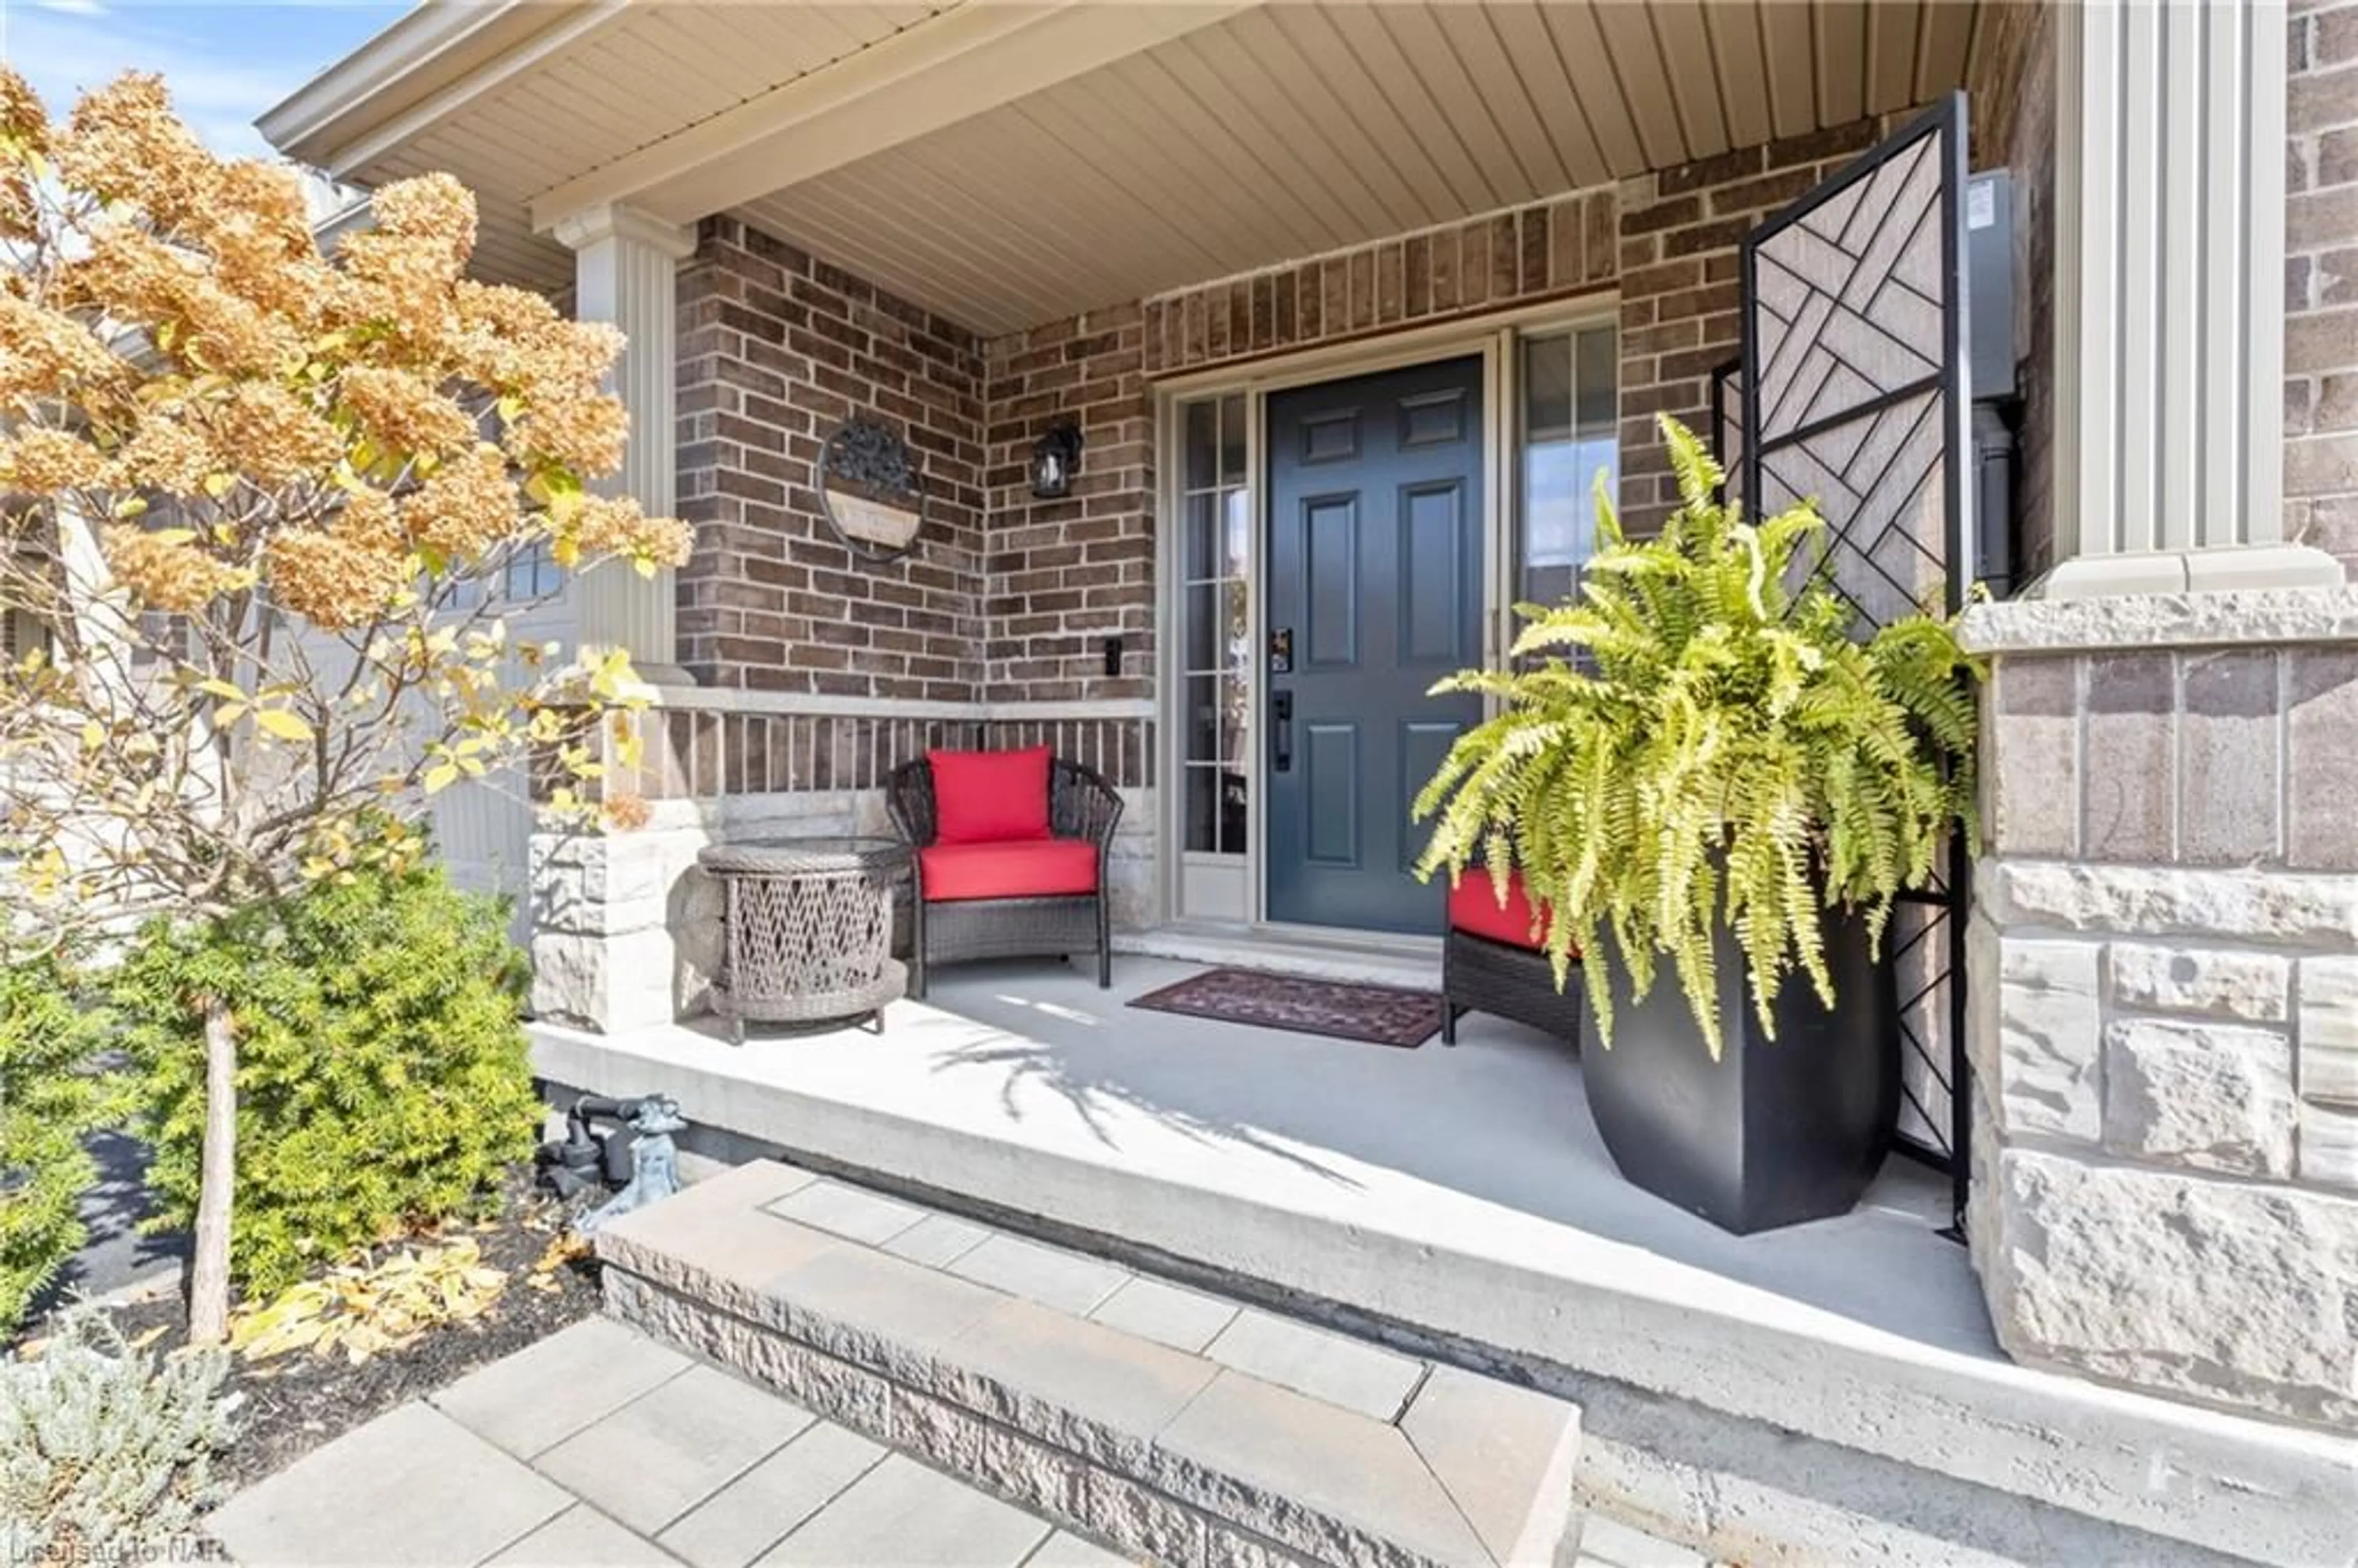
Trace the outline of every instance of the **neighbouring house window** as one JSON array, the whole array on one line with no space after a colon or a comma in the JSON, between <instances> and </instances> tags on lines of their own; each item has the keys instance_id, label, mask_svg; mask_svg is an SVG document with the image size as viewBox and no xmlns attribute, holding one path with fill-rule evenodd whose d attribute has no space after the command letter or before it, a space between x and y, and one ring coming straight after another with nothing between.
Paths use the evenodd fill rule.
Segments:
<instances>
[{"instance_id":1,"label":"neighbouring house window","mask_svg":"<svg viewBox=\"0 0 2358 1568\"><path fill-rule=\"evenodd\" d=\"M532 610L556 593L562 584L562 576L546 543L535 543L511 557L503 568L498 600L501 608L517 611ZM452 609L470 611L481 602L481 585L479 579L464 579L454 585L449 598Z\"/></svg>"},{"instance_id":2,"label":"neighbouring house window","mask_svg":"<svg viewBox=\"0 0 2358 1568\"><path fill-rule=\"evenodd\" d=\"M1251 508L1247 466L1245 398L1233 395L1184 405L1180 506L1183 742L1186 850L1241 855L1246 848L1247 796L1250 753L1249 666L1250 599L1247 578Z\"/></svg>"},{"instance_id":3,"label":"neighbouring house window","mask_svg":"<svg viewBox=\"0 0 2358 1568\"><path fill-rule=\"evenodd\" d=\"M503 594L510 602L534 604L554 594L561 584L560 573L546 543L535 543L510 558L504 568Z\"/></svg>"},{"instance_id":4,"label":"neighbouring house window","mask_svg":"<svg viewBox=\"0 0 2358 1568\"><path fill-rule=\"evenodd\" d=\"M11 604L0 596L0 664L15 665L37 651L49 652L51 646L50 629L38 614L23 604ZM28 542L18 544L14 569L27 578L49 576L55 557L45 545Z\"/></svg>"},{"instance_id":5,"label":"neighbouring house window","mask_svg":"<svg viewBox=\"0 0 2358 1568\"><path fill-rule=\"evenodd\" d=\"M1545 604L1558 602L1575 591L1580 570L1595 548L1595 491L1600 474L1611 487L1617 470L1617 357L1615 327L1601 324L1527 337L1520 345L1517 589L1519 600Z\"/></svg>"},{"instance_id":6,"label":"neighbouring house window","mask_svg":"<svg viewBox=\"0 0 2358 1568\"><path fill-rule=\"evenodd\" d=\"M14 664L28 656L37 650L47 650L49 642L47 626L29 611L14 608L0 608L0 663Z\"/></svg>"}]
</instances>

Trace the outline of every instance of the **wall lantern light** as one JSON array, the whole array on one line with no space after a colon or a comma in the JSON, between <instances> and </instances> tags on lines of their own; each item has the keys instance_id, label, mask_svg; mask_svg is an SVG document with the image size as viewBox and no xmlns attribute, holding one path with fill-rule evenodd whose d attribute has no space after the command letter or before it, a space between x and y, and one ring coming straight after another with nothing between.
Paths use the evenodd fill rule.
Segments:
<instances>
[{"instance_id":1,"label":"wall lantern light","mask_svg":"<svg viewBox=\"0 0 2358 1568\"><path fill-rule=\"evenodd\" d=\"M1042 499L1061 499L1070 494L1072 478L1078 470L1084 440L1077 423L1068 418L1054 427L1039 438L1033 448L1030 468L1032 494Z\"/></svg>"}]
</instances>

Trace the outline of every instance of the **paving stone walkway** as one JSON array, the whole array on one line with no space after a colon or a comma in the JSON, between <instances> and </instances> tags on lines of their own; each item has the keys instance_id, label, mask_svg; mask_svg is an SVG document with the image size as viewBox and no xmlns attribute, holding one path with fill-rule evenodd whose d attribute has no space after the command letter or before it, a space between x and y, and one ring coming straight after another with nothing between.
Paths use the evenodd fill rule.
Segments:
<instances>
[{"instance_id":1,"label":"paving stone walkway","mask_svg":"<svg viewBox=\"0 0 2358 1568\"><path fill-rule=\"evenodd\" d=\"M400 1565L404 1568L605 1568L892 1564L1007 1568L1112 1568L1123 1560L1044 1520L610 1320L588 1320L354 1431L231 1499L209 1522L231 1557L250 1568Z\"/></svg>"},{"instance_id":2,"label":"paving stone walkway","mask_svg":"<svg viewBox=\"0 0 2358 1568\"><path fill-rule=\"evenodd\" d=\"M606 1318L589 1320L351 1433L232 1498L209 1522L232 1558L249 1568L633 1568L681 1564L698 1568L1111 1568L1129 1561L1033 1515ZM1700 1558L1623 1527L1591 1519L1579 1568L1699 1568Z\"/></svg>"}]
</instances>

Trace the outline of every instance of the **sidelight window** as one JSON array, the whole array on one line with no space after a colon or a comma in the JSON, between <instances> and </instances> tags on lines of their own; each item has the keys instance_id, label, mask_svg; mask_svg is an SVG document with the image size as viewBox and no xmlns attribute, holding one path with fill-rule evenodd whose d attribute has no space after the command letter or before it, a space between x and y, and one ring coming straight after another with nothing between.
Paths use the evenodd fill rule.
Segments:
<instances>
[{"instance_id":1,"label":"sidelight window","mask_svg":"<svg viewBox=\"0 0 2358 1568\"><path fill-rule=\"evenodd\" d=\"M1251 520L1245 397L1231 395L1183 405L1180 503L1182 704L1185 849L1195 852L1241 855L1245 852L1250 746L1250 603L1248 573Z\"/></svg>"},{"instance_id":2,"label":"sidelight window","mask_svg":"<svg viewBox=\"0 0 2358 1568\"><path fill-rule=\"evenodd\" d=\"M1579 572L1595 549L1595 491L1600 476L1611 487L1617 472L1617 330L1607 323L1526 337L1520 345L1516 598L1549 605L1569 597L1577 586Z\"/></svg>"}]
</instances>

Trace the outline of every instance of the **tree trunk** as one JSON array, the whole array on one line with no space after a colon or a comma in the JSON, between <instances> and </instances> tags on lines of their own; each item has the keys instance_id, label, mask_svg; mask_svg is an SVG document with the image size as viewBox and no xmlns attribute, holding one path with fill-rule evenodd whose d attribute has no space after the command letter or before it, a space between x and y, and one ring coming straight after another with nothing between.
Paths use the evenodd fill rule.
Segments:
<instances>
[{"instance_id":1,"label":"tree trunk","mask_svg":"<svg viewBox=\"0 0 2358 1568\"><path fill-rule=\"evenodd\" d=\"M205 1004L205 1122L200 1147L200 1181L191 1258L189 1292L189 1339L195 1345L222 1343L227 1336L231 1226L235 1165L236 1107L235 1076L237 1045L233 1021L225 1002L214 998Z\"/></svg>"}]
</instances>

